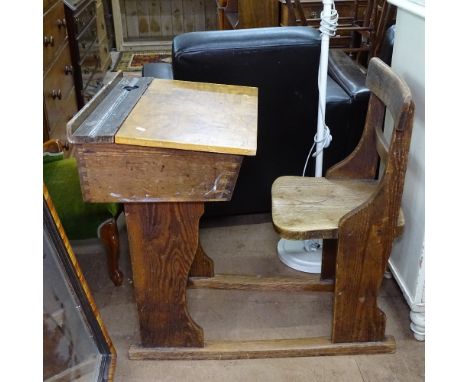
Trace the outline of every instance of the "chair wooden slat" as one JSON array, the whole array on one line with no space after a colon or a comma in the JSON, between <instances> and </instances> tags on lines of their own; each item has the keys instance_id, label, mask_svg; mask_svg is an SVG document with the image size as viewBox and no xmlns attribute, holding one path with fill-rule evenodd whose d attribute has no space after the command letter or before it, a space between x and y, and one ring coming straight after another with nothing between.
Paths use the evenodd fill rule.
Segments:
<instances>
[{"instance_id":1,"label":"chair wooden slat","mask_svg":"<svg viewBox=\"0 0 468 382\"><path fill-rule=\"evenodd\" d=\"M376 138L376 148L378 153L381 160L385 165L386 167L388 159L389 147L382 130L379 126L374 126L375 130Z\"/></svg>"},{"instance_id":2,"label":"chair wooden slat","mask_svg":"<svg viewBox=\"0 0 468 382\"><path fill-rule=\"evenodd\" d=\"M369 65L366 81L366 85L372 93L376 95L385 105L389 109L396 124L398 124L398 116L410 107L411 101L411 92L407 84L400 79L387 65L380 60L372 60Z\"/></svg>"}]
</instances>

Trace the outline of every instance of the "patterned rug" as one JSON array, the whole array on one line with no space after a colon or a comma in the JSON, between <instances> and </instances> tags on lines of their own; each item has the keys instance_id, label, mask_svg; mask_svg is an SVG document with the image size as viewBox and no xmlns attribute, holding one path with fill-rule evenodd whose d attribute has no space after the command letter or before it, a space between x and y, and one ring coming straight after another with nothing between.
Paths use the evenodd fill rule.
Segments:
<instances>
[{"instance_id":1,"label":"patterned rug","mask_svg":"<svg viewBox=\"0 0 468 382\"><path fill-rule=\"evenodd\" d=\"M145 51L137 52L133 51L131 52L122 52L119 61L115 66L114 71L118 71L120 70L126 72L141 71L143 65L147 63L162 62L171 63L171 51L161 51L155 52Z\"/></svg>"}]
</instances>

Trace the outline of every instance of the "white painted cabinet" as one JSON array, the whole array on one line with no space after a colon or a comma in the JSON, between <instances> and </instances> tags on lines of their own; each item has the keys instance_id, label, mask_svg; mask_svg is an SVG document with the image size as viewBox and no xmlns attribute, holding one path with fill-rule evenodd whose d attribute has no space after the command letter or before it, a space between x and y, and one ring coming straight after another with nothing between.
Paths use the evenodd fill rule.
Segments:
<instances>
[{"instance_id":1,"label":"white painted cabinet","mask_svg":"<svg viewBox=\"0 0 468 382\"><path fill-rule=\"evenodd\" d=\"M396 25L396 30L392 62L392 67L407 83L411 89L415 105L415 114L411 146L402 204L405 216L405 229L403 235L394 242L392 254L389 262L391 271L399 285L411 309L411 328L417 340L424 340L425 332L425 306L424 297L425 275L424 267L425 203L425 53L425 9L423 0L389 0L390 3L398 7Z\"/></svg>"}]
</instances>

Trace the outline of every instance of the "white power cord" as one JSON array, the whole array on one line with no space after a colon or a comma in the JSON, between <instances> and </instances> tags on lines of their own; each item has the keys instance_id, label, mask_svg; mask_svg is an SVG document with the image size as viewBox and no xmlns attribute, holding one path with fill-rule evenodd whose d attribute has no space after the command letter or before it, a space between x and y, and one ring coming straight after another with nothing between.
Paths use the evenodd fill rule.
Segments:
<instances>
[{"instance_id":1,"label":"white power cord","mask_svg":"<svg viewBox=\"0 0 468 382\"><path fill-rule=\"evenodd\" d=\"M324 134L323 139L319 141L316 133L314 137L314 142L308 154L303 170L302 176L305 176L305 174L310 157L316 145L319 144L317 147L322 147L318 150L311 156L315 157L323 151L323 149L328 148L332 140L332 136L328 127L325 122L325 111L323 110L323 106L319 104L320 110L320 114L323 118ZM338 24L338 12L336 11L334 2L332 2L332 8L329 17L327 17L322 10L321 14L321 21L319 30L321 31L321 34L325 34L331 37L336 36L336 31ZM318 81L319 94L323 91L320 81ZM319 73L318 78L320 78L320 66L319 69Z\"/></svg>"}]
</instances>

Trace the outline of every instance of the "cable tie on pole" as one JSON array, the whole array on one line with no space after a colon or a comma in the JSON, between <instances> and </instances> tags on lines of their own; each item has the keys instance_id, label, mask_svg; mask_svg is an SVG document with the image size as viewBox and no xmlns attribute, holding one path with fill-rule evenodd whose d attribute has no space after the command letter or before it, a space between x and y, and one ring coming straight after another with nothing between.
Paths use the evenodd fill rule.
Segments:
<instances>
[{"instance_id":1,"label":"cable tie on pole","mask_svg":"<svg viewBox=\"0 0 468 382\"><path fill-rule=\"evenodd\" d=\"M317 134L315 134L314 138L314 142L309 152L303 169L303 173L302 176L305 176L305 174L309 160L311 155L315 157L323 151L323 149L329 147L330 144L332 140L332 136L330 133L329 127L328 126L324 124L324 136L322 140L318 140L317 138ZM315 147L318 143L323 143L321 148L320 151L316 151L313 155L312 153Z\"/></svg>"},{"instance_id":2,"label":"cable tie on pole","mask_svg":"<svg viewBox=\"0 0 468 382\"><path fill-rule=\"evenodd\" d=\"M336 31L338 24L338 14L333 1L331 12L329 15L325 15L323 10L322 12L321 10L320 18L321 16L321 20L319 29L322 34L325 34L331 37L335 36L336 35Z\"/></svg>"}]
</instances>

